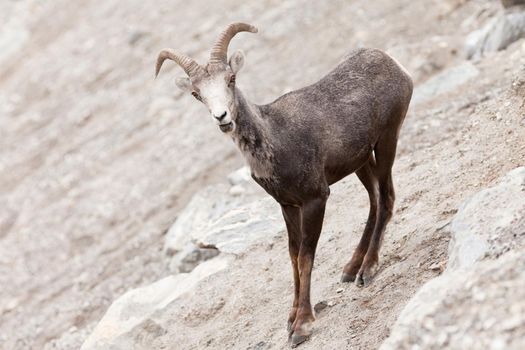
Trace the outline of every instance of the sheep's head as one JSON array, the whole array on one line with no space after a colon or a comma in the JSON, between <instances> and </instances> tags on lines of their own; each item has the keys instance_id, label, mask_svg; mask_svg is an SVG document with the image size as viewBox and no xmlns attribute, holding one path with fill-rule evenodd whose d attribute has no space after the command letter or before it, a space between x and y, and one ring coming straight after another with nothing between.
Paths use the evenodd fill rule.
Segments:
<instances>
[{"instance_id":1,"label":"sheep's head","mask_svg":"<svg viewBox=\"0 0 525 350\"><path fill-rule=\"evenodd\" d=\"M237 73L242 67L244 63L244 54L240 51L236 51L227 61L227 52L230 41L236 34L243 31L257 33L257 27L242 23L232 23L220 35L212 48L209 61L206 66L202 66L189 57L169 49L162 50L158 57L156 67L156 77L159 72L163 63L167 59L173 60L183 68L187 76L176 79L176 85L184 91L189 92L198 100L207 106L214 121L220 128L224 132L232 131L235 127L236 112L235 99L235 78Z\"/></svg>"}]
</instances>

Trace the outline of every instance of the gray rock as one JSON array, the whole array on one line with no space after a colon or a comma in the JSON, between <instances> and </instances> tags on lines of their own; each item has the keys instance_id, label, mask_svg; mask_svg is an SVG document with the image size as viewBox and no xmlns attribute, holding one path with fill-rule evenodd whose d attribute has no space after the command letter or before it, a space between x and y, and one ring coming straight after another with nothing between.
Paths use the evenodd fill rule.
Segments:
<instances>
[{"instance_id":1,"label":"gray rock","mask_svg":"<svg viewBox=\"0 0 525 350\"><path fill-rule=\"evenodd\" d=\"M172 258L170 263L169 268L172 273L187 273L192 271L199 264L216 256L220 253L217 249L213 248L204 248L198 247L190 243L185 249L178 253Z\"/></svg>"},{"instance_id":2,"label":"gray rock","mask_svg":"<svg viewBox=\"0 0 525 350\"><path fill-rule=\"evenodd\" d=\"M401 312L389 336L380 349L441 349L445 347L453 349L479 348L496 349L525 349L525 290L523 286L525 279L525 167L520 167L510 172L497 184L474 195L462 204L450 226L452 238L449 248L449 262L443 274L427 283L418 291Z\"/></svg>"},{"instance_id":3,"label":"gray rock","mask_svg":"<svg viewBox=\"0 0 525 350\"><path fill-rule=\"evenodd\" d=\"M467 58L478 58L489 52L494 52L505 49L511 44L521 38L525 37L525 6L517 6L508 9L490 21L482 28L471 33L466 39L465 48Z\"/></svg>"},{"instance_id":4,"label":"gray rock","mask_svg":"<svg viewBox=\"0 0 525 350\"><path fill-rule=\"evenodd\" d=\"M252 180L251 177L251 172L249 167L248 166L244 166L228 175L228 180L232 186L235 185L241 185L247 182Z\"/></svg>"},{"instance_id":5,"label":"gray rock","mask_svg":"<svg viewBox=\"0 0 525 350\"><path fill-rule=\"evenodd\" d=\"M235 185L231 187L229 191L229 194L233 196L239 196L244 194L245 192L246 194L246 190L243 186L239 185Z\"/></svg>"},{"instance_id":6,"label":"gray rock","mask_svg":"<svg viewBox=\"0 0 525 350\"><path fill-rule=\"evenodd\" d=\"M278 204L272 198L264 198L230 210L216 220L210 221L206 227L201 231L192 233L193 240L199 244L206 246L214 246L222 252L239 254L247 250L248 247L258 242L264 241L269 242L275 237L281 234L284 229L284 220L282 219Z\"/></svg>"},{"instance_id":7,"label":"gray rock","mask_svg":"<svg viewBox=\"0 0 525 350\"><path fill-rule=\"evenodd\" d=\"M200 246L213 246L223 252L237 254L243 252L251 245L264 240L268 241L284 230L284 223L277 203L271 198L261 198L257 196L231 196L227 185L217 185L203 189L194 196L167 233L165 244L165 250L168 255L173 255L185 249L190 243Z\"/></svg>"},{"instance_id":8,"label":"gray rock","mask_svg":"<svg viewBox=\"0 0 525 350\"><path fill-rule=\"evenodd\" d=\"M515 246L523 246L525 242L525 227L524 223L525 213L525 167L520 167L508 173L496 186L480 191L464 202L460 207L450 226L452 237L449 247L449 260L447 270L454 269L469 268L477 261L487 256L496 257Z\"/></svg>"},{"instance_id":9,"label":"gray rock","mask_svg":"<svg viewBox=\"0 0 525 350\"><path fill-rule=\"evenodd\" d=\"M479 70L473 65L469 61L458 66L446 69L430 79L415 89L413 98L412 99L414 105L425 102L441 94L450 92L462 85L479 74Z\"/></svg>"},{"instance_id":10,"label":"gray rock","mask_svg":"<svg viewBox=\"0 0 525 350\"><path fill-rule=\"evenodd\" d=\"M476 264L469 270L456 271L442 275L424 285L408 303L399 316L389 336L381 346L380 350L404 349L525 349L525 289L523 285L525 278L525 248L494 260L485 260Z\"/></svg>"},{"instance_id":11,"label":"gray rock","mask_svg":"<svg viewBox=\"0 0 525 350\"><path fill-rule=\"evenodd\" d=\"M155 320L155 314L160 313L172 303L181 297L195 289L205 278L226 268L231 261L231 257L221 256L203 263L196 268L191 273L168 276L150 285L129 291L115 301L81 347L82 350L109 349L150 349L151 340L165 333L165 329ZM141 333L141 337L133 336L137 333Z\"/></svg>"},{"instance_id":12,"label":"gray rock","mask_svg":"<svg viewBox=\"0 0 525 350\"><path fill-rule=\"evenodd\" d=\"M240 205L240 201L228 195L229 186L222 184L207 187L196 193L181 213L166 235L164 250L168 255L172 255L184 249L188 244L192 242L194 236L199 236L202 231L206 229L210 222L218 220L223 215L231 209Z\"/></svg>"}]
</instances>

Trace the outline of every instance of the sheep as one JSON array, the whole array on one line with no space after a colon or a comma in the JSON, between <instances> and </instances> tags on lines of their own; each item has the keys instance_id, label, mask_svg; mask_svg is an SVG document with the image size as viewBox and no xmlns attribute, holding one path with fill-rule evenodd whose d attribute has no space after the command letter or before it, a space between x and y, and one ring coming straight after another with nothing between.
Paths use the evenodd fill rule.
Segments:
<instances>
[{"instance_id":1,"label":"sheep","mask_svg":"<svg viewBox=\"0 0 525 350\"><path fill-rule=\"evenodd\" d=\"M285 94L266 106L249 103L235 83L235 78L246 60L242 51L236 51L227 61L227 52L230 41L239 32L257 33L257 27L244 23L232 23L222 32L213 46L208 63L203 67L189 57L169 49L162 50L157 59L155 77L159 74L163 62L167 59L173 60L183 68L188 76L176 79L176 85L182 90L190 93L207 107L212 119L222 132L230 136L238 147L249 165L253 179L280 204L288 235L288 242L294 281L294 297L288 320L289 339L293 348L311 336L314 317L310 300L311 275L317 243L322 229L326 203L330 193L330 185L355 172L367 191L370 203L368 218L363 234L350 260L343 268L341 282L354 282L359 285L368 285L378 268L379 252L385 227L392 216L395 197L391 171L396 153L398 136L412 96L413 84L408 72L392 57L379 49L359 49L354 51L326 76L314 84Z\"/></svg>"}]
</instances>

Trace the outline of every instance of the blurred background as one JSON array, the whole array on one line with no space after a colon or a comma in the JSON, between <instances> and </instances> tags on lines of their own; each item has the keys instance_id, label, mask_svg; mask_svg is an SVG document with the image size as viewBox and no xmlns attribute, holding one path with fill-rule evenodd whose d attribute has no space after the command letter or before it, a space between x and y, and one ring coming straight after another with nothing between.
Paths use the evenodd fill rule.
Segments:
<instances>
[{"instance_id":1,"label":"blurred background","mask_svg":"<svg viewBox=\"0 0 525 350\"><path fill-rule=\"evenodd\" d=\"M441 274L448 260L447 249L451 235L446 229L461 202L524 163L525 137L525 11L519 1L475 0L280 1L123 1L5 0L0 1L0 312L0 349L78 349L94 330L112 302L127 291L170 277L170 292L162 291L158 300L170 300L149 310L145 303L136 316L131 306L121 308L141 319L126 328L121 320L97 329L86 348L114 349L286 348L285 311L291 301L291 279L285 235L277 207L264 201L264 193L248 181L242 158L231 141L209 121L206 109L176 88L173 79L185 73L175 64L167 63L157 80L153 79L156 56L163 47L171 47L205 63L215 37L231 22L242 21L258 26L259 34L239 34L230 44L230 52L240 47L246 54L246 65L238 77L238 85L253 103L268 103L284 93L317 81L356 47L376 47L387 51L408 69L416 85L411 107L402 131L394 175L397 192L396 215L388 230L382 252L383 269L370 289L346 288L337 294L339 274L363 230L368 205L365 191L352 176L334 187L314 274L314 300L327 299L328 309L319 314L314 337L304 348L377 348L386 339L405 304L426 281ZM193 285L193 268L208 259L222 270L209 277L207 272L195 291L164 299L177 288ZM235 209L257 224L236 230L222 217ZM523 316L499 343L510 349L524 332ZM227 242L209 235L220 223L229 227ZM457 325L457 341L471 333ZM191 235L197 230L205 231L207 241ZM394 348L411 345L409 338L403 338ZM143 294L155 301L156 287ZM256 232L253 241L245 232Z\"/></svg>"}]
</instances>

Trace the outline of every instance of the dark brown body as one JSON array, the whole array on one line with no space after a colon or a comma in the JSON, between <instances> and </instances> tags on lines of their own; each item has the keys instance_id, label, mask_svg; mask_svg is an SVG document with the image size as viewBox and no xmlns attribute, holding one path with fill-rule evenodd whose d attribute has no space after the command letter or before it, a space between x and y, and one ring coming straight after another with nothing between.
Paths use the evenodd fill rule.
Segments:
<instances>
[{"instance_id":1,"label":"dark brown body","mask_svg":"<svg viewBox=\"0 0 525 350\"><path fill-rule=\"evenodd\" d=\"M355 281L359 284L367 284L378 266L378 255L383 233L392 213L394 201L394 192L391 171L395 156L398 134L408 108L413 88L411 78L401 66L383 51L372 49L361 49L353 53L323 79L312 85L285 95L268 105L256 106L249 104L236 89L237 114L235 120L237 127L232 136L245 156L252 169L252 178L280 203L288 231L290 256L292 261L295 289L295 297L289 319L289 328L293 344L299 344L310 335L310 327L313 317L310 301L310 279L316 247L321 230L326 202L330 193L329 186L348 175L355 172L368 192L370 200L370 212L362 238L351 259L344 267L342 281Z\"/></svg>"},{"instance_id":2,"label":"dark brown body","mask_svg":"<svg viewBox=\"0 0 525 350\"><path fill-rule=\"evenodd\" d=\"M293 305L287 322L292 346L296 346L308 338L314 318L310 301L310 282L316 247L322 227L326 203L330 192L329 186L346 176L355 172L368 192L370 200L369 216L361 239L351 259L343 269L342 282L355 281L360 285L367 284L375 273L383 233L393 211L394 193L391 170L395 158L398 135L410 102L413 86L410 76L395 60L382 51L374 49L360 49L351 54L331 72L315 84L284 95L271 104L258 106L247 101L235 84L235 76L244 64L244 55L238 50L227 60L228 45L233 37L240 32L256 33L259 29L247 23L236 22L229 25L222 31L212 48L209 62L203 67L189 57L170 49L161 50L157 58L155 72L157 76L164 61L168 58L179 64L188 76L176 79L177 87L190 93L207 107L214 122L222 132L229 134L242 152L251 169L253 179L280 203L287 228L295 288Z\"/></svg>"}]
</instances>

